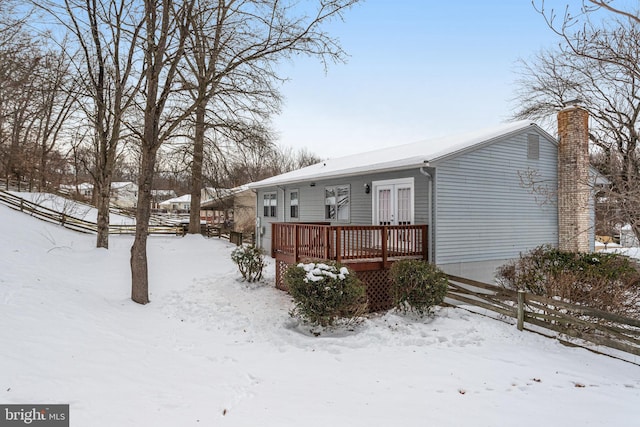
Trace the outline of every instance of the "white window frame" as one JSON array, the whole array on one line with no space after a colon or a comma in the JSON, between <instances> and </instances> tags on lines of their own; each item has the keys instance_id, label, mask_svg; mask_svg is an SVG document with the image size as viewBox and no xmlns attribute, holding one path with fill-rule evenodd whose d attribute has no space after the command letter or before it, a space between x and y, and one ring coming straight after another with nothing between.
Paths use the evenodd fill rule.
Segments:
<instances>
[{"instance_id":1,"label":"white window frame","mask_svg":"<svg viewBox=\"0 0 640 427\"><path fill-rule=\"evenodd\" d=\"M263 195L263 217L268 218L277 218L277 192L264 192Z\"/></svg>"},{"instance_id":2,"label":"white window frame","mask_svg":"<svg viewBox=\"0 0 640 427\"><path fill-rule=\"evenodd\" d=\"M290 189L292 190L288 190L289 202L289 215L290 219L299 219L300 217L300 193L299 189ZM296 209L296 216L292 216L292 208L295 207ZM293 199L292 195L295 193L297 198ZM294 202L295 199L295 204Z\"/></svg>"},{"instance_id":3,"label":"white window frame","mask_svg":"<svg viewBox=\"0 0 640 427\"><path fill-rule=\"evenodd\" d=\"M340 185L325 186L324 191L324 216L327 221L346 223L350 222L350 215L351 193L349 184L338 184ZM346 190L346 205L341 207L337 202L338 196L338 189ZM333 189L335 195L333 203L327 203L328 199L326 192ZM330 210L330 207L333 207L333 211ZM333 212L333 216L329 213Z\"/></svg>"}]
</instances>

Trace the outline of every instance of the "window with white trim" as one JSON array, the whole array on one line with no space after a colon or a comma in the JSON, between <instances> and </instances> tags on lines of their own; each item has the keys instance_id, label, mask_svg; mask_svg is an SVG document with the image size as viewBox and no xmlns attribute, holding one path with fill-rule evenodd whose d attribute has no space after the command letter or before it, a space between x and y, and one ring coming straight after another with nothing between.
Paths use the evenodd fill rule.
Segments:
<instances>
[{"instance_id":1,"label":"window with white trim","mask_svg":"<svg viewBox=\"0 0 640 427\"><path fill-rule=\"evenodd\" d=\"M330 220L346 222L349 221L350 215L350 185L339 185L337 186L333 186L325 187L325 219Z\"/></svg>"},{"instance_id":2,"label":"window with white trim","mask_svg":"<svg viewBox=\"0 0 640 427\"><path fill-rule=\"evenodd\" d=\"M263 217L276 217L277 213L277 196L275 192L272 192L263 194Z\"/></svg>"},{"instance_id":3,"label":"window with white trim","mask_svg":"<svg viewBox=\"0 0 640 427\"><path fill-rule=\"evenodd\" d=\"M289 192L290 212L290 218L299 218L299 192L296 188L296 190L292 190Z\"/></svg>"}]
</instances>

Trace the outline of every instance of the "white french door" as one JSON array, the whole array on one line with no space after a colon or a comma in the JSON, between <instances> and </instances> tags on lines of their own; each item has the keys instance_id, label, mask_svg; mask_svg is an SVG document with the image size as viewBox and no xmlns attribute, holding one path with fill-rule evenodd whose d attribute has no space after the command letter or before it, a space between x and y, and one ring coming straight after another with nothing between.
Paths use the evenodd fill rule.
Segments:
<instances>
[{"instance_id":1,"label":"white french door","mask_svg":"<svg viewBox=\"0 0 640 427\"><path fill-rule=\"evenodd\" d=\"M414 220L414 182L413 178L404 179L372 182L373 192L373 207L372 216L374 225L406 225L413 224Z\"/></svg>"}]
</instances>

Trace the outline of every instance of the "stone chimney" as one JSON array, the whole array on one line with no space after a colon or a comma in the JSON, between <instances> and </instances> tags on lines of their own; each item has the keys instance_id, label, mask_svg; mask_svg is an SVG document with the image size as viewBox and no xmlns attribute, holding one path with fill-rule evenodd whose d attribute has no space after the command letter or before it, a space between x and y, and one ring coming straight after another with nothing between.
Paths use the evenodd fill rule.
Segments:
<instances>
[{"instance_id":1,"label":"stone chimney","mask_svg":"<svg viewBox=\"0 0 640 427\"><path fill-rule=\"evenodd\" d=\"M588 252L590 248L589 240L590 218L589 200L590 202L588 132L588 112L582 107L575 105L568 105L557 114L559 142L558 151L558 227L559 249L578 252Z\"/></svg>"}]
</instances>

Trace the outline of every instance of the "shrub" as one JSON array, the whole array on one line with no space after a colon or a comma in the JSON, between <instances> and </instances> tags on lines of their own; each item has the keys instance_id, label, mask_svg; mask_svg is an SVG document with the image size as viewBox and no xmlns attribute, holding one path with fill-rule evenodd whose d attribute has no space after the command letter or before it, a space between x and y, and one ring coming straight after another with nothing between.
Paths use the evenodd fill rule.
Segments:
<instances>
[{"instance_id":1,"label":"shrub","mask_svg":"<svg viewBox=\"0 0 640 427\"><path fill-rule=\"evenodd\" d=\"M290 313L292 317L297 317L310 324L323 327L329 327L341 322L345 324L356 322L367 310L365 287L353 272L346 267L330 261L315 263L302 263L288 268L285 273L284 280L293 299L295 305Z\"/></svg>"},{"instance_id":2,"label":"shrub","mask_svg":"<svg viewBox=\"0 0 640 427\"><path fill-rule=\"evenodd\" d=\"M263 271L265 265L263 252L259 249L253 246L239 246L231 252L231 258L238 266L240 272L244 280L251 282L257 281L261 279Z\"/></svg>"},{"instance_id":3,"label":"shrub","mask_svg":"<svg viewBox=\"0 0 640 427\"><path fill-rule=\"evenodd\" d=\"M524 290L537 295L561 299L570 303L582 305L622 315L637 316L640 302L640 268L636 262L625 256L608 253L577 253L564 251L548 246L540 246L499 268L496 277L499 284L506 288Z\"/></svg>"},{"instance_id":4,"label":"shrub","mask_svg":"<svg viewBox=\"0 0 640 427\"><path fill-rule=\"evenodd\" d=\"M442 303L447 292L448 286L448 280L445 273L433 264L422 261L414 260L401 260L393 264L389 272L394 306L399 310L406 312L412 311L423 317L431 313L434 306Z\"/></svg>"}]
</instances>

